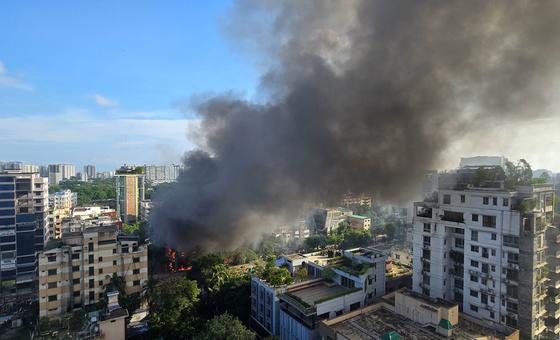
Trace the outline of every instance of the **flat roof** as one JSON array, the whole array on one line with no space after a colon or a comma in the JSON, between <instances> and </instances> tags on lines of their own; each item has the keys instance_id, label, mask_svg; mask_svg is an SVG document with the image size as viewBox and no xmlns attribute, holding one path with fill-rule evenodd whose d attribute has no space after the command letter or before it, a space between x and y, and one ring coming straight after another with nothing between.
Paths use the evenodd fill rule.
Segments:
<instances>
[{"instance_id":1,"label":"flat roof","mask_svg":"<svg viewBox=\"0 0 560 340\"><path fill-rule=\"evenodd\" d=\"M370 217L359 215L353 215L355 214L349 216L353 218L364 219L368 218Z\"/></svg>"},{"instance_id":2,"label":"flat roof","mask_svg":"<svg viewBox=\"0 0 560 340\"><path fill-rule=\"evenodd\" d=\"M424 326L409 319L401 315L397 314L382 306L378 307L380 308L363 311L350 318L345 319L338 322L334 319L329 321L328 327L349 340L368 339L373 339L380 338L385 334L391 332L395 332L399 334L402 339L450 339L437 333L434 327L430 326ZM487 327L461 317L458 324L453 327L452 339L475 339L484 336L493 335L499 339L502 339L512 334L515 330L511 329L511 332L501 332L494 328Z\"/></svg>"},{"instance_id":3,"label":"flat roof","mask_svg":"<svg viewBox=\"0 0 560 340\"><path fill-rule=\"evenodd\" d=\"M340 296L351 293L357 290L351 289L338 285L335 283L328 283L325 281L315 281L317 282L312 282L308 285L304 284L302 288L298 288L302 286L299 285L291 289L289 288L287 292L285 292L296 297L310 306L314 306L318 303L322 302L329 298L334 297Z\"/></svg>"},{"instance_id":4,"label":"flat roof","mask_svg":"<svg viewBox=\"0 0 560 340\"><path fill-rule=\"evenodd\" d=\"M456 306L457 304L438 298L431 298L427 296L413 291L405 288L398 291L400 293L414 298L418 300L421 300L426 303L430 305L432 305L438 307L450 308Z\"/></svg>"}]
</instances>

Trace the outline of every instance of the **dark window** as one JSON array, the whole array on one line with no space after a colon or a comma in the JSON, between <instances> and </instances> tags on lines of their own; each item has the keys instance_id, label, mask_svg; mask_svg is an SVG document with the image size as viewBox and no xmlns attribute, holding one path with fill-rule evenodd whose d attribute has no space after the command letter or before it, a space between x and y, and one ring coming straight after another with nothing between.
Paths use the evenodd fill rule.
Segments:
<instances>
[{"instance_id":1,"label":"dark window","mask_svg":"<svg viewBox=\"0 0 560 340\"><path fill-rule=\"evenodd\" d=\"M57 269L49 269L48 271L48 275L51 276L56 275L57 273Z\"/></svg>"},{"instance_id":2,"label":"dark window","mask_svg":"<svg viewBox=\"0 0 560 340\"><path fill-rule=\"evenodd\" d=\"M91 253L88 257L88 261L90 264L94 263L94 255L91 255Z\"/></svg>"},{"instance_id":3,"label":"dark window","mask_svg":"<svg viewBox=\"0 0 560 340\"><path fill-rule=\"evenodd\" d=\"M72 260L75 260L80 258L80 257L79 253L75 253L73 254L72 255Z\"/></svg>"},{"instance_id":4,"label":"dark window","mask_svg":"<svg viewBox=\"0 0 560 340\"><path fill-rule=\"evenodd\" d=\"M57 286L57 282L49 282L48 284L48 288L50 289L52 288L56 288Z\"/></svg>"},{"instance_id":5,"label":"dark window","mask_svg":"<svg viewBox=\"0 0 560 340\"><path fill-rule=\"evenodd\" d=\"M474 275L470 275L470 281L474 282L478 282L478 277Z\"/></svg>"},{"instance_id":6,"label":"dark window","mask_svg":"<svg viewBox=\"0 0 560 340\"><path fill-rule=\"evenodd\" d=\"M503 205L504 207L508 207L509 205L509 199L507 198L503 198Z\"/></svg>"},{"instance_id":7,"label":"dark window","mask_svg":"<svg viewBox=\"0 0 560 340\"><path fill-rule=\"evenodd\" d=\"M474 245L471 245L471 251L473 252L477 252L478 254L479 250L479 247Z\"/></svg>"},{"instance_id":8,"label":"dark window","mask_svg":"<svg viewBox=\"0 0 560 340\"><path fill-rule=\"evenodd\" d=\"M55 262L56 260L56 256L48 256L48 262Z\"/></svg>"},{"instance_id":9,"label":"dark window","mask_svg":"<svg viewBox=\"0 0 560 340\"><path fill-rule=\"evenodd\" d=\"M89 279L89 288L92 289L95 287L94 279Z\"/></svg>"},{"instance_id":10,"label":"dark window","mask_svg":"<svg viewBox=\"0 0 560 340\"><path fill-rule=\"evenodd\" d=\"M89 267L88 271L89 270L88 274L89 272L89 275L94 275L94 267Z\"/></svg>"},{"instance_id":11,"label":"dark window","mask_svg":"<svg viewBox=\"0 0 560 340\"><path fill-rule=\"evenodd\" d=\"M495 228L496 226L496 216L491 216L483 215L483 226L486 227Z\"/></svg>"},{"instance_id":12,"label":"dark window","mask_svg":"<svg viewBox=\"0 0 560 340\"><path fill-rule=\"evenodd\" d=\"M491 240L496 240L497 239L497 235L495 233L491 233Z\"/></svg>"},{"instance_id":13,"label":"dark window","mask_svg":"<svg viewBox=\"0 0 560 340\"><path fill-rule=\"evenodd\" d=\"M477 261L471 260L471 266L476 267L478 268L478 264L479 264Z\"/></svg>"},{"instance_id":14,"label":"dark window","mask_svg":"<svg viewBox=\"0 0 560 340\"><path fill-rule=\"evenodd\" d=\"M57 295L50 295L49 297L48 295L48 300L49 302L54 301L58 300L57 299Z\"/></svg>"},{"instance_id":15,"label":"dark window","mask_svg":"<svg viewBox=\"0 0 560 340\"><path fill-rule=\"evenodd\" d=\"M73 284L80 284L80 279L78 278L76 278L72 280Z\"/></svg>"},{"instance_id":16,"label":"dark window","mask_svg":"<svg viewBox=\"0 0 560 340\"><path fill-rule=\"evenodd\" d=\"M133 258L133 263L139 263L140 262L140 258Z\"/></svg>"},{"instance_id":17,"label":"dark window","mask_svg":"<svg viewBox=\"0 0 560 340\"><path fill-rule=\"evenodd\" d=\"M430 224L428 223L424 223L424 232L429 232L427 233L431 232Z\"/></svg>"},{"instance_id":18,"label":"dark window","mask_svg":"<svg viewBox=\"0 0 560 340\"><path fill-rule=\"evenodd\" d=\"M135 275L140 273L140 269L134 269L133 272L134 276Z\"/></svg>"},{"instance_id":19,"label":"dark window","mask_svg":"<svg viewBox=\"0 0 560 340\"><path fill-rule=\"evenodd\" d=\"M478 297L478 291L473 291L475 290L470 289L470 296L474 297Z\"/></svg>"},{"instance_id":20,"label":"dark window","mask_svg":"<svg viewBox=\"0 0 560 340\"><path fill-rule=\"evenodd\" d=\"M472 221L478 221L478 214L472 214Z\"/></svg>"},{"instance_id":21,"label":"dark window","mask_svg":"<svg viewBox=\"0 0 560 340\"><path fill-rule=\"evenodd\" d=\"M88 242L88 251L90 251L90 252L94 250L94 245L91 241L89 244Z\"/></svg>"},{"instance_id":22,"label":"dark window","mask_svg":"<svg viewBox=\"0 0 560 340\"><path fill-rule=\"evenodd\" d=\"M117 265L117 261L115 260L113 260L113 265L116 266Z\"/></svg>"},{"instance_id":23,"label":"dark window","mask_svg":"<svg viewBox=\"0 0 560 340\"><path fill-rule=\"evenodd\" d=\"M461 195L460 197L461 199L461 203L465 203L465 195Z\"/></svg>"},{"instance_id":24,"label":"dark window","mask_svg":"<svg viewBox=\"0 0 560 340\"><path fill-rule=\"evenodd\" d=\"M92 291L90 291L89 294L89 300L91 303L94 299L95 301L95 295L93 294L96 294Z\"/></svg>"},{"instance_id":25,"label":"dark window","mask_svg":"<svg viewBox=\"0 0 560 340\"><path fill-rule=\"evenodd\" d=\"M80 270L79 266L72 266L72 271L74 272L78 272Z\"/></svg>"},{"instance_id":26,"label":"dark window","mask_svg":"<svg viewBox=\"0 0 560 340\"><path fill-rule=\"evenodd\" d=\"M449 194L445 194L443 197L443 203L446 204L450 204L451 199Z\"/></svg>"},{"instance_id":27,"label":"dark window","mask_svg":"<svg viewBox=\"0 0 560 340\"><path fill-rule=\"evenodd\" d=\"M497 197L493 197L493 205L496 206L498 201L498 198Z\"/></svg>"},{"instance_id":28,"label":"dark window","mask_svg":"<svg viewBox=\"0 0 560 340\"><path fill-rule=\"evenodd\" d=\"M79 297L80 295L80 291L74 291L73 294L74 297Z\"/></svg>"},{"instance_id":29,"label":"dark window","mask_svg":"<svg viewBox=\"0 0 560 340\"><path fill-rule=\"evenodd\" d=\"M488 205L489 203L489 197L483 197L483 203L484 205Z\"/></svg>"},{"instance_id":30,"label":"dark window","mask_svg":"<svg viewBox=\"0 0 560 340\"><path fill-rule=\"evenodd\" d=\"M103 273L103 269L101 268L99 268L98 273L101 274Z\"/></svg>"},{"instance_id":31,"label":"dark window","mask_svg":"<svg viewBox=\"0 0 560 340\"><path fill-rule=\"evenodd\" d=\"M476 231L471 231L471 240L474 241L478 241L478 232Z\"/></svg>"},{"instance_id":32,"label":"dark window","mask_svg":"<svg viewBox=\"0 0 560 340\"><path fill-rule=\"evenodd\" d=\"M103 257L99 257L98 260L99 262L103 262Z\"/></svg>"},{"instance_id":33,"label":"dark window","mask_svg":"<svg viewBox=\"0 0 560 340\"><path fill-rule=\"evenodd\" d=\"M140 280L134 280L133 282L133 286L139 286L140 284Z\"/></svg>"},{"instance_id":34,"label":"dark window","mask_svg":"<svg viewBox=\"0 0 560 340\"><path fill-rule=\"evenodd\" d=\"M350 305L350 310L352 311L356 310L360 308L360 302L357 302Z\"/></svg>"},{"instance_id":35,"label":"dark window","mask_svg":"<svg viewBox=\"0 0 560 340\"><path fill-rule=\"evenodd\" d=\"M470 307L471 310L477 312L478 312L478 307L474 305L471 304Z\"/></svg>"}]
</instances>

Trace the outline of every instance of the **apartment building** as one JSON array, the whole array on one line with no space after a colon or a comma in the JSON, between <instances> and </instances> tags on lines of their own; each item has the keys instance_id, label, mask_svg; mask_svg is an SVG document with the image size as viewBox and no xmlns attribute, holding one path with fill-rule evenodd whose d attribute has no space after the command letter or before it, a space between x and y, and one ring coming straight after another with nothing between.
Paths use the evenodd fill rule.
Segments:
<instances>
[{"instance_id":1,"label":"apartment building","mask_svg":"<svg viewBox=\"0 0 560 340\"><path fill-rule=\"evenodd\" d=\"M373 202L373 195L371 194L363 193L359 194L351 193L346 193L343 197L342 201L342 205L346 207L359 206L364 206L371 207Z\"/></svg>"},{"instance_id":2,"label":"apartment building","mask_svg":"<svg viewBox=\"0 0 560 340\"><path fill-rule=\"evenodd\" d=\"M65 190L53 193L49 195L49 207L53 209L71 209L77 205L77 193L75 193L70 190Z\"/></svg>"},{"instance_id":3,"label":"apartment building","mask_svg":"<svg viewBox=\"0 0 560 340\"><path fill-rule=\"evenodd\" d=\"M172 165L145 165L145 177L146 181L156 184L164 183L175 182L183 168L183 165L170 164Z\"/></svg>"},{"instance_id":4,"label":"apartment building","mask_svg":"<svg viewBox=\"0 0 560 340\"><path fill-rule=\"evenodd\" d=\"M96 178L97 173L96 172L96 167L93 165L85 165L83 169L83 174L85 174L85 176L86 180L90 180L90 181Z\"/></svg>"},{"instance_id":5,"label":"apartment building","mask_svg":"<svg viewBox=\"0 0 560 340\"><path fill-rule=\"evenodd\" d=\"M319 339L318 325L320 320L332 318L372 303L376 298L385 294L385 265L387 256L381 252L374 249L363 248L345 250L342 255L336 254L324 254L320 252L305 254L293 254L280 257L277 261L276 265L288 265L290 271L293 275L302 268L307 268L309 280L286 286L274 287L256 277L252 278L251 305L251 319L253 323L258 325L258 329L265 330L267 335L278 336L282 339ZM328 275L324 273L325 269L329 271Z\"/></svg>"},{"instance_id":6,"label":"apartment building","mask_svg":"<svg viewBox=\"0 0 560 340\"><path fill-rule=\"evenodd\" d=\"M355 214L346 217L350 228L360 230L370 230L371 228L371 218L365 216L357 215L353 215Z\"/></svg>"},{"instance_id":7,"label":"apartment building","mask_svg":"<svg viewBox=\"0 0 560 340\"><path fill-rule=\"evenodd\" d=\"M114 274L125 279L127 293L136 293L141 291L148 278L148 253L147 246L139 244L138 236L119 235L116 225L86 228L81 231L63 233L61 240L51 241L39 255L39 300L40 316L56 317L87 305L95 304L103 297L105 285L109 283Z\"/></svg>"},{"instance_id":8,"label":"apartment building","mask_svg":"<svg viewBox=\"0 0 560 340\"><path fill-rule=\"evenodd\" d=\"M61 181L70 179L76 176L75 166L71 164L48 164L48 173L49 183L52 185L57 184Z\"/></svg>"},{"instance_id":9,"label":"apartment building","mask_svg":"<svg viewBox=\"0 0 560 340\"><path fill-rule=\"evenodd\" d=\"M48 199L48 181L40 177L37 172L26 173L21 170L2 170L0 174L0 305L9 303L15 300L27 297L33 298L36 293L37 271L37 252L42 250L48 237L47 227Z\"/></svg>"},{"instance_id":10,"label":"apartment building","mask_svg":"<svg viewBox=\"0 0 560 340\"><path fill-rule=\"evenodd\" d=\"M548 277L545 234L553 221L554 210L553 205L554 193L552 185L528 185L505 189L503 181L485 181L475 180L476 170L464 168L454 172L440 175L438 194L431 199L415 203L413 239L413 290L428 296L456 302L465 314L520 329L521 338L540 339L547 330L546 321L548 314L546 308Z\"/></svg>"},{"instance_id":11,"label":"apartment building","mask_svg":"<svg viewBox=\"0 0 560 340\"><path fill-rule=\"evenodd\" d=\"M310 219L310 225L314 227L315 233L329 233L333 230L337 229L339 224L347 219L347 217L353 214L352 210L346 209L348 208L339 207L337 208L325 208L315 209Z\"/></svg>"},{"instance_id":12,"label":"apartment building","mask_svg":"<svg viewBox=\"0 0 560 340\"><path fill-rule=\"evenodd\" d=\"M141 203L144 199L145 187L145 181L144 168L140 167L127 166L123 166L115 173L116 181L116 206L118 215L123 223L134 223L140 220Z\"/></svg>"}]
</instances>

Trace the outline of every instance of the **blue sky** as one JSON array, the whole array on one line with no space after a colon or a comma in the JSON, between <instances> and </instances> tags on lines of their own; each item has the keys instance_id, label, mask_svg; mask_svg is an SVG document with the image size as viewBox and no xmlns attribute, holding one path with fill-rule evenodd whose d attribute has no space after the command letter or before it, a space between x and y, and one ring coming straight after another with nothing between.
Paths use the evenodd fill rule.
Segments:
<instances>
[{"instance_id":1,"label":"blue sky","mask_svg":"<svg viewBox=\"0 0 560 340\"><path fill-rule=\"evenodd\" d=\"M70 162L80 166L91 163L103 169L109 169L123 163L160 163L178 161L181 154L192 146L186 139L187 129L195 124L196 117L191 113L178 112L173 103L187 100L194 94L218 93L231 90L249 97L256 86L258 75L250 60L232 51L220 31L220 22L231 5L230 1L35 1L30 2L8 1L0 4L0 160L21 160L38 164Z\"/></svg>"}]
</instances>

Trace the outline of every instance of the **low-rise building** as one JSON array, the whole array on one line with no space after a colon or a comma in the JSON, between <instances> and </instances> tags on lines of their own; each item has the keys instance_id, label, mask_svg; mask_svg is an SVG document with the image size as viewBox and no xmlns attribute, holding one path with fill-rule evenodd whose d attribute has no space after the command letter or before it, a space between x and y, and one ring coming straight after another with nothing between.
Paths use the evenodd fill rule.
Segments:
<instances>
[{"instance_id":1,"label":"low-rise building","mask_svg":"<svg viewBox=\"0 0 560 340\"><path fill-rule=\"evenodd\" d=\"M374 304L328 320L320 321L319 331L320 335L323 339L349 339L353 340L366 339L443 339L514 340L519 340L519 331L504 325L486 320L479 319L460 313L458 305L441 299L431 298L407 289L403 289L387 295Z\"/></svg>"},{"instance_id":2,"label":"low-rise building","mask_svg":"<svg viewBox=\"0 0 560 340\"><path fill-rule=\"evenodd\" d=\"M82 231L63 233L61 240L50 241L46 248L39 255L39 298L40 316L57 317L64 313L96 303L103 297L104 289L114 275L124 277L127 294L140 292L148 277L147 257L148 253L147 246L139 244L138 236L118 235L117 226L107 226L87 228Z\"/></svg>"},{"instance_id":3,"label":"low-rise building","mask_svg":"<svg viewBox=\"0 0 560 340\"><path fill-rule=\"evenodd\" d=\"M350 228L360 230L370 230L371 226L371 218L365 216L357 215L351 215L346 217L349 224Z\"/></svg>"}]
</instances>

